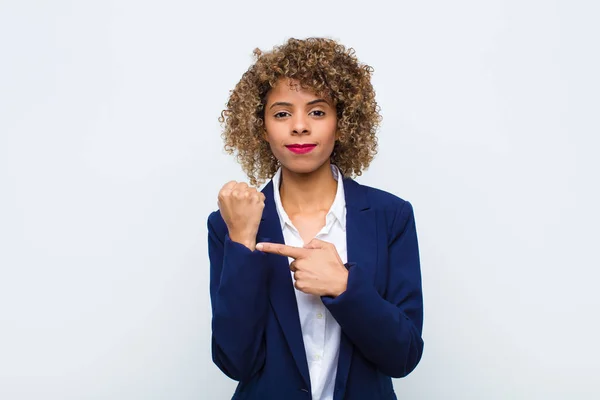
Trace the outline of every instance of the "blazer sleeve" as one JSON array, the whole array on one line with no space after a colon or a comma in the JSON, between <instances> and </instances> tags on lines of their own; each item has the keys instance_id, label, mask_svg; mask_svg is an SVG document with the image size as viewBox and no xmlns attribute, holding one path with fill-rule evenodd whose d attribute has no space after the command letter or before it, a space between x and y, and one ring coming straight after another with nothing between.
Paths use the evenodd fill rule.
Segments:
<instances>
[{"instance_id":1,"label":"blazer sleeve","mask_svg":"<svg viewBox=\"0 0 600 400\"><path fill-rule=\"evenodd\" d=\"M267 271L266 254L257 250L252 251L245 246L230 239L225 228L219 233L215 228L221 217L215 211L208 219L208 248L210 263L210 290L212 314L212 361L229 377L238 381L245 381L261 369L265 361L265 342L264 333L268 308L267 283L268 276Z\"/></svg>"},{"instance_id":2,"label":"blazer sleeve","mask_svg":"<svg viewBox=\"0 0 600 400\"><path fill-rule=\"evenodd\" d=\"M388 280L383 298L367 278L360 264L348 263L349 272L347 290L336 298L324 296L322 300L341 327L343 332L365 357L377 366L380 371L392 377L404 377L414 369L420 360L424 345L422 338L423 308L419 252L413 208L409 202L405 201L396 212L388 245L389 261Z\"/></svg>"}]
</instances>

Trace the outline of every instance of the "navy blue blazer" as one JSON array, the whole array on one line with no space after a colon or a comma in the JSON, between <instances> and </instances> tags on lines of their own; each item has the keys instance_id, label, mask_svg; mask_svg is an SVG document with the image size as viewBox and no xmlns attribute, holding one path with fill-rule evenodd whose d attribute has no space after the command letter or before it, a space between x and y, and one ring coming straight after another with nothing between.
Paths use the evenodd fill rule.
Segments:
<instances>
[{"instance_id":1,"label":"navy blue blazer","mask_svg":"<svg viewBox=\"0 0 600 400\"><path fill-rule=\"evenodd\" d=\"M423 310L419 254L413 209L410 203L386 192L360 184L349 178L344 178L344 185L347 213L346 228L349 277L346 291L335 299L324 295L321 299L341 327L342 332L334 396L334 400L359 400L396 399L390 377L404 377L415 368L421 357L423 349L422 330ZM232 398L238 400L310 400L311 384L292 279L287 257L250 250L243 245L230 240L226 225L219 212L215 210L208 218L208 238L210 265L210 292L212 308L212 357L215 364L229 377L240 382ZM256 242L285 243L274 201L272 180L262 190L266 200Z\"/></svg>"}]
</instances>

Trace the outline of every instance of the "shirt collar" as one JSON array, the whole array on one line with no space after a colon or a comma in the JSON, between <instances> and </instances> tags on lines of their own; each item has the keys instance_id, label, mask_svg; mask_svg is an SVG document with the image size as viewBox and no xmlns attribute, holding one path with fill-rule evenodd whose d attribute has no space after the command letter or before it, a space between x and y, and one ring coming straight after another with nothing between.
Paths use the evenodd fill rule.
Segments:
<instances>
[{"instance_id":1,"label":"shirt collar","mask_svg":"<svg viewBox=\"0 0 600 400\"><path fill-rule=\"evenodd\" d=\"M331 168L333 176L337 181L337 188L335 197L327 216L332 215L340 224L340 225L344 231L346 228L346 208L343 178L341 171L333 164L331 164ZM291 226L293 225L282 205L281 199L279 191L281 180L281 166L272 178L274 200L282 229L284 228L286 223Z\"/></svg>"}]
</instances>

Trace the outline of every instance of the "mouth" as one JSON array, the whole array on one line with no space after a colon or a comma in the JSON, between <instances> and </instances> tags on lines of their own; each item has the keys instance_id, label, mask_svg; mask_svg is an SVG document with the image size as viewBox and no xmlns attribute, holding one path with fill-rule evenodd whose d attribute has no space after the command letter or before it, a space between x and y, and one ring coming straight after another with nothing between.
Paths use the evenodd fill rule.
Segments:
<instances>
[{"instance_id":1,"label":"mouth","mask_svg":"<svg viewBox=\"0 0 600 400\"><path fill-rule=\"evenodd\" d=\"M290 145L286 145L285 147L289 149L291 151L296 154L304 154L309 152L313 150L316 146L316 144L292 144Z\"/></svg>"}]
</instances>

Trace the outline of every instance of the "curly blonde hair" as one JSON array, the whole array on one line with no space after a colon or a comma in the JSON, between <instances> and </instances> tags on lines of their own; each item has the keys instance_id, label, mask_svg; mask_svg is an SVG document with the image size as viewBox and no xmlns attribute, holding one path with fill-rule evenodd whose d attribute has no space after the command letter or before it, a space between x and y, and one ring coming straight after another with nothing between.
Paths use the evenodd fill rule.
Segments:
<instances>
[{"instance_id":1,"label":"curly blonde hair","mask_svg":"<svg viewBox=\"0 0 600 400\"><path fill-rule=\"evenodd\" d=\"M225 127L222 133L226 152L230 154L237 152L236 158L249 178L251 185L257 186L272 177L278 169L278 163L263 135L264 125L264 109L268 92L282 78L290 78L298 81L301 87L318 94L325 94L331 98L336 107L338 136L330 159L346 177L360 176L370 163L377 152L376 131L381 121L381 117L371 82L373 68L358 61L352 48L346 48L332 39L320 38L309 38L302 40L291 38L283 46L277 46L270 52L263 53L259 48L254 50L255 62L244 74L230 94L226 109L222 111L218 121Z\"/></svg>"}]
</instances>

